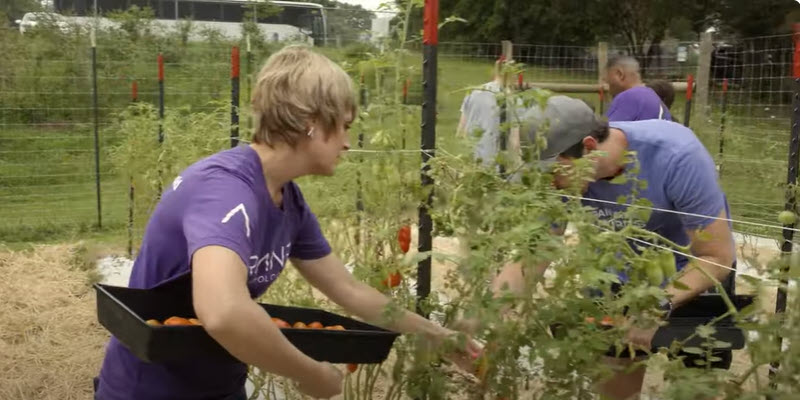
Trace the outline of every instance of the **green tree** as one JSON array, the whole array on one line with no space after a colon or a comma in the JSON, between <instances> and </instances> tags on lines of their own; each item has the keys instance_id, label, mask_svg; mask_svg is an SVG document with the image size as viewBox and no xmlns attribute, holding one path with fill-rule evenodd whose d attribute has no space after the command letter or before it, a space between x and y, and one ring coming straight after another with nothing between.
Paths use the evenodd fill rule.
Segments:
<instances>
[{"instance_id":1,"label":"green tree","mask_svg":"<svg viewBox=\"0 0 800 400\"><path fill-rule=\"evenodd\" d=\"M641 61L648 55L656 52L660 43L665 39L668 26L680 15L684 5L684 1L667 0L602 0L592 3L594 7L590 8L590 12L596 13L604 23L599 28L599 33L605 35L610 38L620 40L625 43L629 53ZM646 64L642 62L642 66L646 71Z\"/></svg>"},{"instance_id":2,"label":"green tree","mask_svg":"<svg viewBox=\"0 0 800 400\"><path fill-rule=\"evenodd\" d=\"M800 8L797 2L793 0L722 0L720 13L723 29L742 37L761 36L789 32L780 32L781 27L786 30L784 23L787 15Z\"/></svg>"},{"instance_id":3,"label":"green tree","mask_svg":"<svg viewBox=\"0 0 800 400\"><path fill-rule=\"evenodd\" d=\"M334 37L339 36L345 39L354 39L358 38L360 34L371 31L371 22L375 14L359 5L355 5L334 1L324 0L319 3L328 8L327 13L327 33L329 37Z\"/></svg>"},{"instance_id":4,"label":"green tree","mask_svg":"<svg viewBox=\"0 0 800 400\"><path fill-rule=\"evenodd\" d=\"M466 23L449 25L443 29L442 34L449 40L456 40L490 42L507 39L520 43L568 43L572 45L582 45L591 43L596 39L595 28L599 21L597 16L586 11L586 2L578 0L506 0L494 2L467 0L443 0L441 4L441 15L452 15L467 19Z\"/></svg>"}]
</instances>

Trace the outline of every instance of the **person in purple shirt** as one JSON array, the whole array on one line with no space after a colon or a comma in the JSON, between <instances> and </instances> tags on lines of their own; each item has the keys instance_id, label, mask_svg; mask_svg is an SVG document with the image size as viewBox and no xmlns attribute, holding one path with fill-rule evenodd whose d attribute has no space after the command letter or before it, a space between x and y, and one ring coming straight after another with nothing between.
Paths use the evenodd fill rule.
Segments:
<instances>
[{"instance_id":1,"label":"person in purple shirt","mask_svg":"<svg viewBox=\"0 0 800 400\"><path fill-rule=\"evenodd\" d=\"M102 400L141 400L246 399L247 365L294 380L302 393L317 398L329 398L342 392L343 373L333 365L311 359L291 344L255 300L264 293L290 261L310 284L352 314L403 333L418 333L437 344L454 338L455 333L406 310L390 323L380 324L389 299L373 288L355 279L332 251L294 179L308 175L332 175L341 154L349 149L348 128L356 113L352 81L334 62L302 46L289 46L271 56L259 74L251 102L257 124L252 144L220 152L187 167L165 190L146 227L142 245L133 267L129 287L149 289L190 274L195 313L210 336L241 362L224 363L204 362L158 364L142 362L115 338L111 337L100 371L95 398ZM465 369L481 348L470 339L465 346L447 356Z\"/></svg>"},{"instance_id":2,"label":"person in purple shirt","mask_svg":"<svg viewBox=\"0 0 800 400\"><path fill-rule=\"evenodd\" d=\"M669 109L654 90L644 85L641 79L638 61L634 57L624 56L609 59L605 80L613 97L612 102L606 114L609 121L634 121L654 119L673 120Z\"/></svg>"}]
</instances>

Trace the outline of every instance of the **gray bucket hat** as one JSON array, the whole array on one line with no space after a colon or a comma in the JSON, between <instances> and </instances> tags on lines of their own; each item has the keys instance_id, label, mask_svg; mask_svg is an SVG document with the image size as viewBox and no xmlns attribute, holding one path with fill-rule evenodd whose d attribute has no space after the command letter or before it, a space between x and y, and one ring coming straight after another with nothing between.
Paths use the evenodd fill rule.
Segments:
<instances>
[{"instance_id":1,"label":"gray bucket hat","mask_svg":"<svg viewBox=\"0 0 800 400\"><path fill-rule=\"evenodd\" d=\"M539 134L546 134L547 147L539 154L539 165L546 166L553 163L558 156L574 145L580 142L593 131L603 125L602 121L597 118L589 106L581 100L561 95L557 95L548 98L544 111L538 106L532 107L524 114L521 133L525 134L530 143L535 143Z\"/></svg>"}]
</instances>

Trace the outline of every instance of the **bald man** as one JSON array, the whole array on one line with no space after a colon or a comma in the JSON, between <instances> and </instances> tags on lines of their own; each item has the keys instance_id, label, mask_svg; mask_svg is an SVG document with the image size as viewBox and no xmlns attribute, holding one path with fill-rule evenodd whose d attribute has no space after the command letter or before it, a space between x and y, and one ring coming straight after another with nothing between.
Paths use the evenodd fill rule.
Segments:
<instances>
[{"instance_id":1,"label":"bald man","mask_svg":"<svg viewBox=\"0 0 800 400\"><path fill-rule=\"evenodd\" d=\"M605 79L609 86L609 90L614 98L606 115L609 121L633 121L657 119L672 120L672 117L667 106L663 104L662 100L654 90L644 85L641 79L639 63L634 57L622 56L609 60Z\"/></svg>"}]
</instances>

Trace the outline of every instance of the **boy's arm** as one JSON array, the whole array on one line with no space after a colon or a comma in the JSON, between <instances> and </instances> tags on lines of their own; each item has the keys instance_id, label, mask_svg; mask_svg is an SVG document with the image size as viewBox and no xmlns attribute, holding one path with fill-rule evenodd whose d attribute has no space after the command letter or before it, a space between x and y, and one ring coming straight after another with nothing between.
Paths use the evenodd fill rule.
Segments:
<instances>
[{"instance_id":1,"label":"boy's arm","mask_svg":"<svg viewBox=\"0 0 800 400\"><path fill-rule=\"evenodd\" d=\"M208 334L240 361L266 371L290 378L298 382L304 392L311 387L316 387L312 393L318 393L334 395L341 391L341 373L329 364L316 361L307 356L291 344L272 321L266 311L250 298L247 283L248 271L238 254L224 247L218 246L207 246L196 251L192 259L192 276L193 304L196 313Z\"/></svg>"},{"instance_id":2,"label":"boy's arm","mask_svg":"<svg viewBox=\"0 0 800 400\"><path fill-rule=\"evenodd\" d=\"M350 312L368 321L402 333L417 333L426 336L435 343L439 343L456 333L407 310L402 310L392 320L388 320L383 316L390 299L372 287L355 279L347 270L341 260L332 253L322 258L311 260L292 259L292 262L306 280L334 302ZM468 339L466 348L453 356L457 358L478 353L481 348L475 343ZM462 360L454 360L460 365Z\"/></svg>"}]
</instances>

